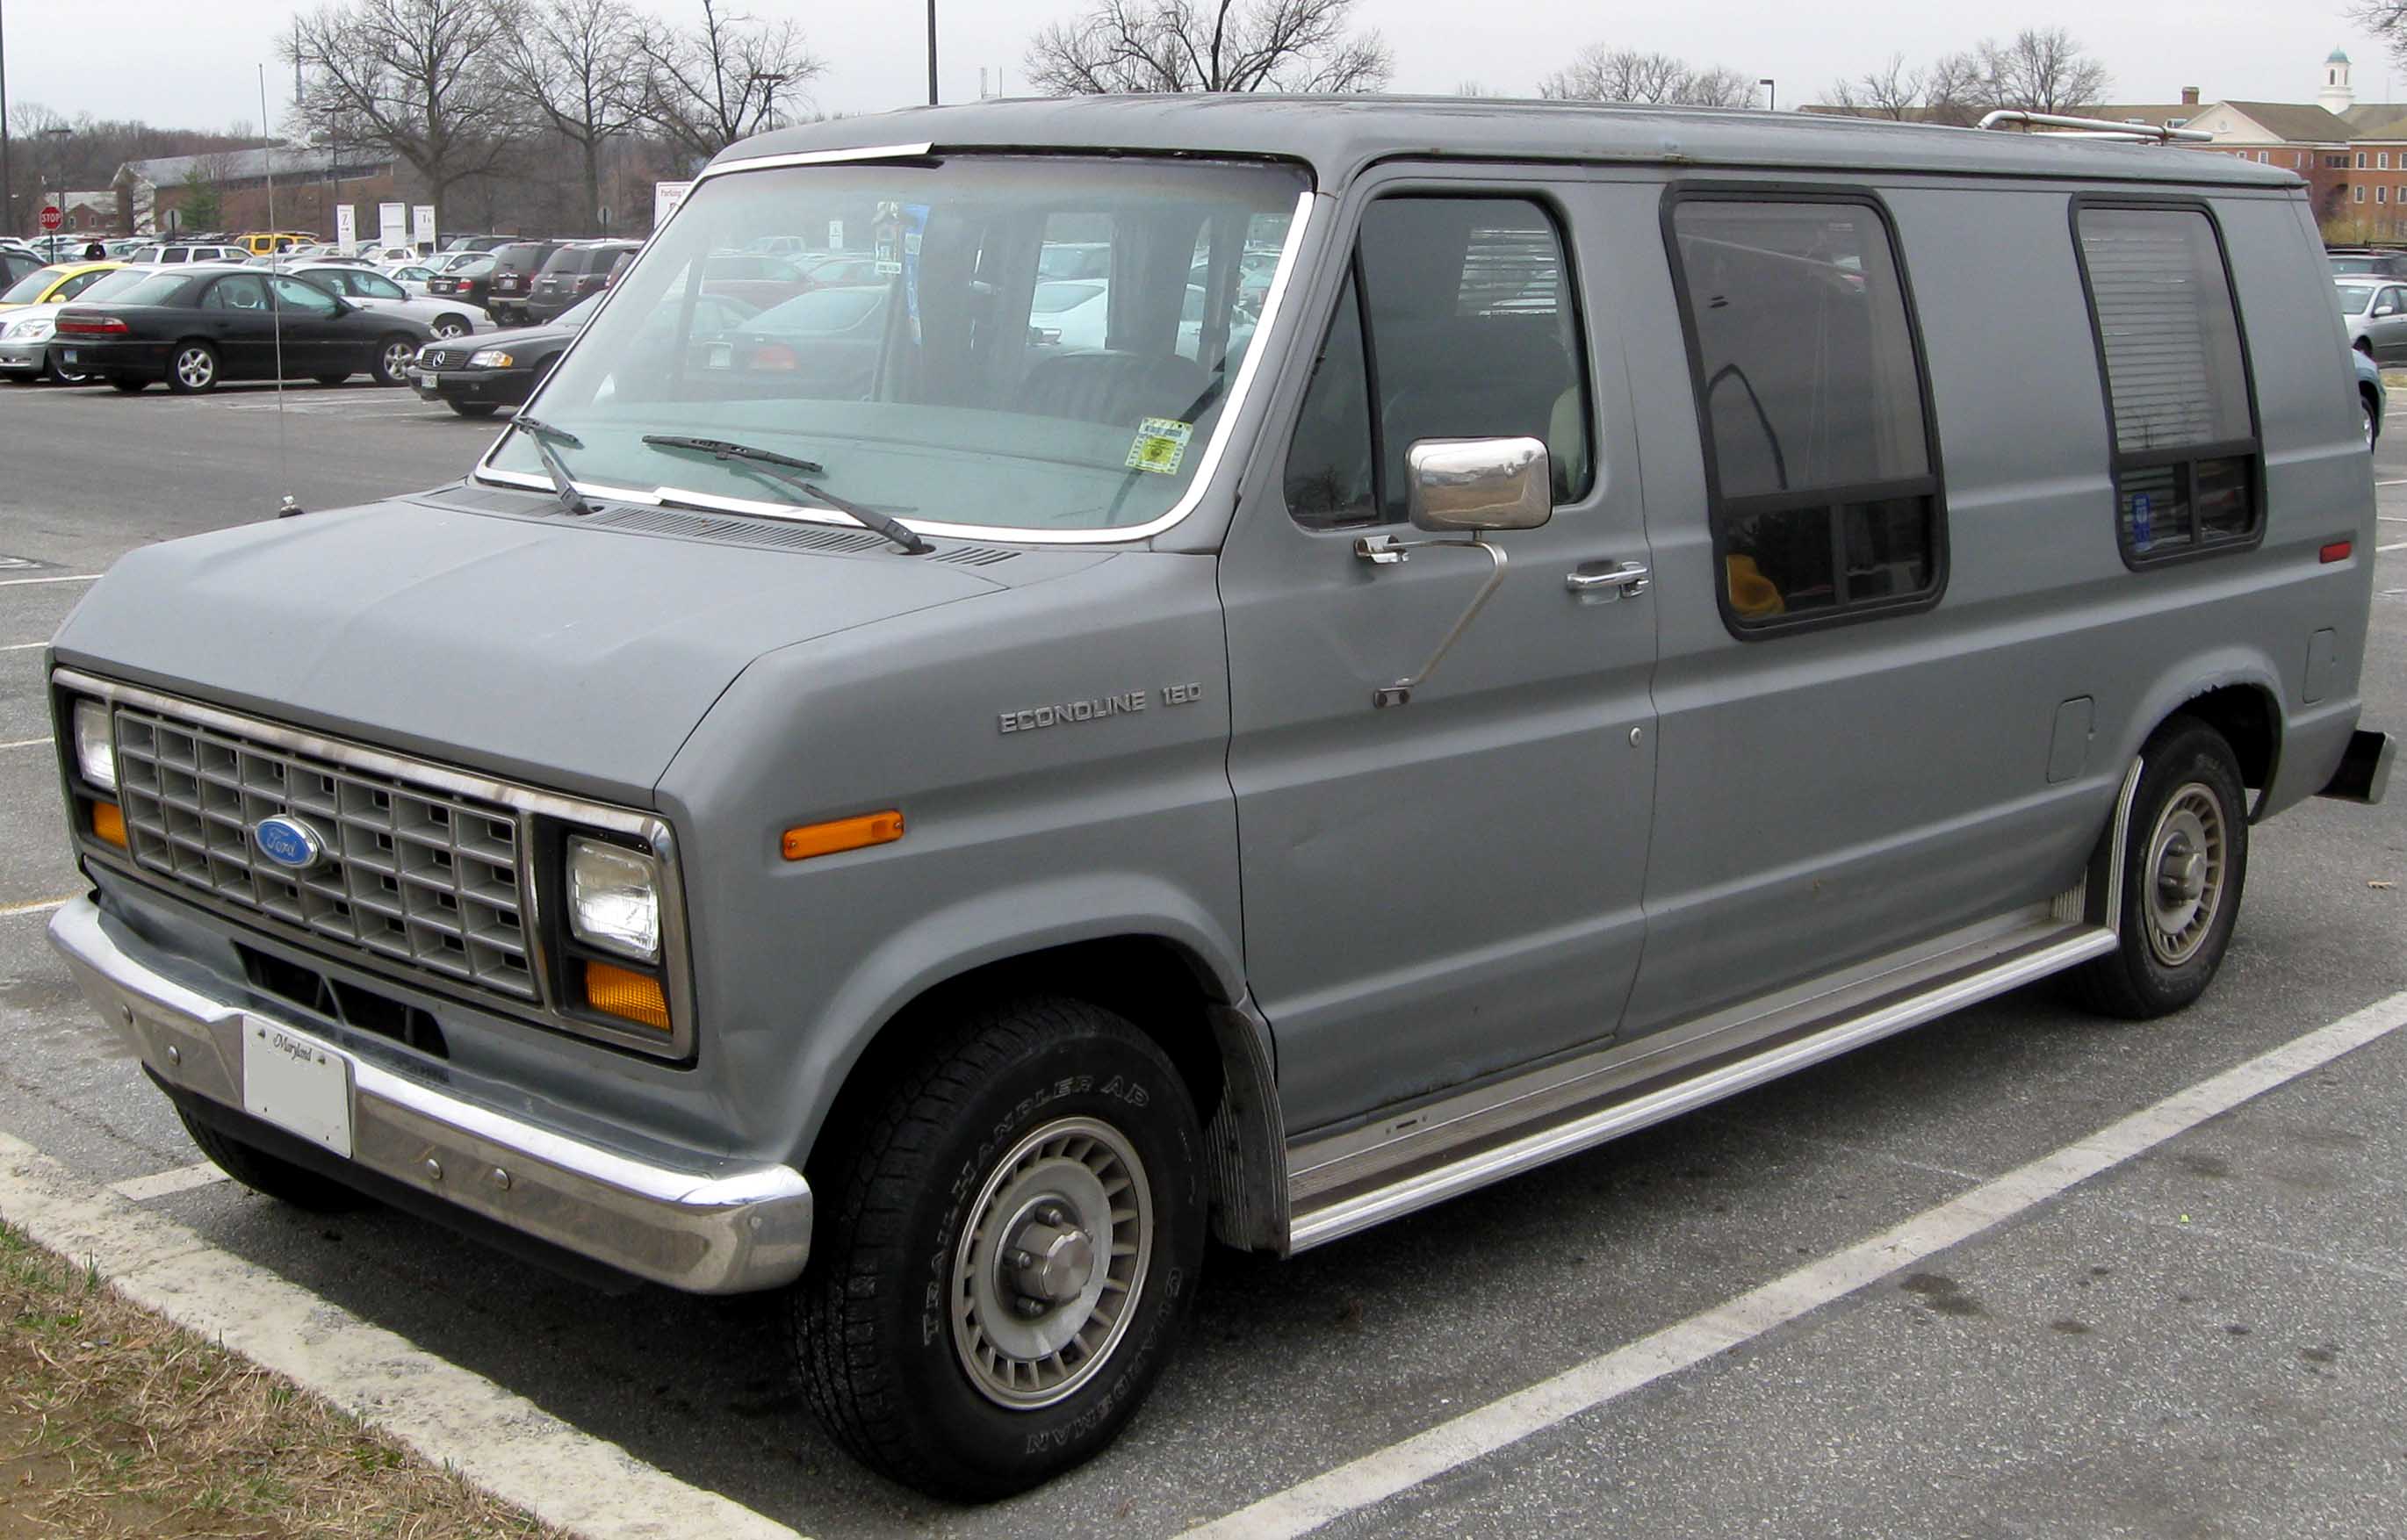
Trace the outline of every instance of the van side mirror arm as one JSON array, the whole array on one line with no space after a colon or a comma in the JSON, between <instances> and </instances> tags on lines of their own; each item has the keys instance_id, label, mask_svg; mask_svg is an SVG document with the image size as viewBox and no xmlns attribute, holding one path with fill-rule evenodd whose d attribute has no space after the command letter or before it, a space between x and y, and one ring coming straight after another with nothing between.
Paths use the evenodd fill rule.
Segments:
<instances>
[{"instance_id":1,"label":"van side mirror arm","mask_svg":"<svg viewBox=\"0 0 2407 1540\"><path fill-rule=\"evenodd\" d=\"M1389 686L1374 691L1373 705L1376 709L1409 704L1412 691L1426 682L1501 585L1507 569L1506 552L1476 534L1465 538L1443 538L1405 541L1389 534L1358 537L1354 548L1356 556L1376 566L1402 563L1414 549L1451 548L1478 549L1491 558L1491 571L1468 606L1450 628L1421 669Z\"/></svg>"}]
</instances>

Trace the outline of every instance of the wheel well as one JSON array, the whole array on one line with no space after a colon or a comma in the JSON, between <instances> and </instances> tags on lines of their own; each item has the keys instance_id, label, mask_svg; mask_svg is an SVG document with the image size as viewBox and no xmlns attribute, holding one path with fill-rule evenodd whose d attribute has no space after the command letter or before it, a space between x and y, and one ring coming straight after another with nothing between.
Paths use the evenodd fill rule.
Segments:
<instances>
[{"instance_id":1,"label":"wheel well","mask_svg":"<svg viewBox=\"0 0 2407 1540\"><path fill-rule=\"evenodd\" d=\"M2372 350L2369 338L2360 336L2354 341L2352 345L2357 350L2371 356Z\"/></svg>"},{"instance_id":2,"label":"wheel well","mask_svg":"<svg viewBox=\"0 0 2407 1540\"><path fill-rule=\"evenodd\" d=\"M2201 720L2223 735L2240 763L2243 783L2254 790L2269 785L2278 758L2280 731L2278 708L2265 691L2254 685L2230 685L2209 691L2183 704L2181 713Z\"/></svg>"},{"instance_id":3,"label":"wheel well","mask_svg":"<svg viewBox=\"0 0 2407 1540\"><path fill-rule=\"evenodd\" d=\"M861 1103L880 1094L904 1062L948 1018L982 1003L1022 995L1049 994L1081 999L1122 1017L1158 1043L1190 1091L1199 1120L1209 1124L1222 1096L1224 1071L1211 1014L1217 997L1207 971L1186 950L1159 936L1132 935L1064 945L984 964L927 989L888 1021L855 1062L821 1132L847 1123Z\"/></svg>"}]
</instances>

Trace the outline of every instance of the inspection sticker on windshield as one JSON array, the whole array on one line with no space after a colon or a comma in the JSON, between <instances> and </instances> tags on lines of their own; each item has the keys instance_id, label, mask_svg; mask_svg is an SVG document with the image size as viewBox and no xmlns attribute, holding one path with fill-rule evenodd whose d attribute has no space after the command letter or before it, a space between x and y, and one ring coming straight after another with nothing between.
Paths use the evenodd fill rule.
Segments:
<instances>
[{"instance_id":1,"label":"inspection sticker on windshield","mask_svg":"<svg viewBox=\"0 0 2407 1540\"><path fill-rule=\"evenodd\" d=\"M1168 475L1176 474L1192 434L1192 424L1175 420L1147 418L1142 421L1125 463L1128 469Z\"/></svg>"}]
</instances>

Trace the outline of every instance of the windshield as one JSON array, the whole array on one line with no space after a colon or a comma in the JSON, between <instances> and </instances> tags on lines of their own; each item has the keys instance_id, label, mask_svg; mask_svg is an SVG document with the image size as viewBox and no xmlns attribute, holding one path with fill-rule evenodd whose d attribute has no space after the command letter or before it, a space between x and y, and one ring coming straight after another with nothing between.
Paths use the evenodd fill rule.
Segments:
<instances>
[{"instance_id":1,"label":"windshield","mask_svg":"<svg viewBox=\"0 0 2407 1540\"><path fill-rule=\"evenodd\" d=\"M537 415L583 441L564 456L580 483L785 512L791 501L740 463L667 451L642 442L647 435L727 438L824 465L815 479L838 497L917 523L1041 531L1110 531L1151 523L1179 505L1210 445L1260 316L1263 254L1284 251L1305 179L1299 170L1252 164L993 156L787 167L706 178L612 291L612 298L531 404ZM834 249L868 265L866 282L818 286L805 263L763 255L762 244L782 237ZM534 486L547 481L525 435L508 435L486 464ZM1073 251L1085 281L1056 278Z\"/></svg>"},{"instance_id":2,"label":"windshield","mask_svg":"<svg viewBox=\"0 0 2407 1540\"><path fill-rule=\"evenodd\" d=\"M64 270L56 266L47 266L36 270L0 293L0 303L21 304L35 302L47 290L58 281Z\"/></svg>"},{"instance_id":3,"label":"windshield","mask_svg":"<svg viewBox=\"0 0 2407 1540\"><path fill-rule=\"evenodd\" d=\"M2366 256L2351 257L2342 256L2329 258L2332 271L2342 274L2370 274L2379 272L2388 265L2388 259Z\"/></svg>"},{"instance_id":4,"label":"windshield","mask_svg":"<svg viewBox=\"0 0 2407 1540\"><path fill-rule=\"evenodd\" d=\"M2338 287L2336 292L2341 313L2347 315L2361 315L2367 310L2372 295L2372 289L2363 286L2350 285Z\"/></svg>"}]
</instances>

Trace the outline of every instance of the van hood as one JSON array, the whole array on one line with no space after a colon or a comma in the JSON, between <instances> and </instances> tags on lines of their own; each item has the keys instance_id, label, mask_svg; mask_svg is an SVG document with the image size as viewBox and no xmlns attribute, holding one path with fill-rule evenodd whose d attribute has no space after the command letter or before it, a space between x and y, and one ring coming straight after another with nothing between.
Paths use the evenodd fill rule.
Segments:
<instances>
[{"instance_id":1,"label":"van hood","mask_svg":"<svg viewBox=\"0 0 2407 1540\"><path fill-rule=\"evenodd\" d=\"M483 511L433 496L228 529L139 549L121 558L91 591L54 640L56 662L268 718L566 791L644 804L679 745L732 680L763 651L1014 586L935 556L777 549ZM1058 559L1023 552L1000 564L1036 578Z\"/></svg>"}]
</instances>

